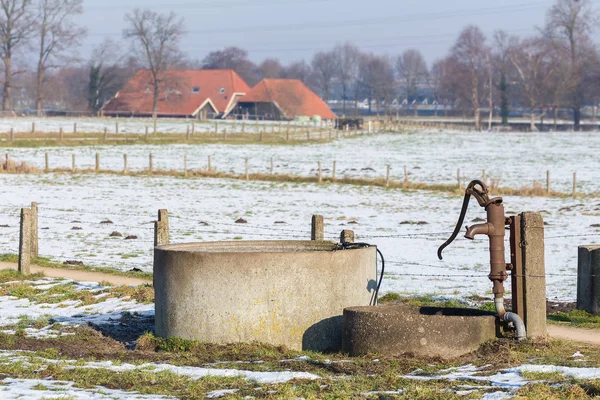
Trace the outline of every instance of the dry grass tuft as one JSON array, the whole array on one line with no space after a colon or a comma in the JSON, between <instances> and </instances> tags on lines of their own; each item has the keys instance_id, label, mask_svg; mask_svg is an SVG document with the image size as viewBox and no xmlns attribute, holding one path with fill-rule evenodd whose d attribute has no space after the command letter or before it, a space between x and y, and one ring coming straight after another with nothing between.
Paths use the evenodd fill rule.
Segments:
<instances>
[{"instance_id":1,"label":"dry grass tuft","mask_svg":"<svg viewBox=\"0 0 600 400\"><path fill-rule=\"evenodd\" d=\"M18 162L12 159L13 158L9 158L0 164L0 173L26 174L27 173L38 173L39 171L38 169L30 165L25 162Z\"/></svg>"}]
</instances>

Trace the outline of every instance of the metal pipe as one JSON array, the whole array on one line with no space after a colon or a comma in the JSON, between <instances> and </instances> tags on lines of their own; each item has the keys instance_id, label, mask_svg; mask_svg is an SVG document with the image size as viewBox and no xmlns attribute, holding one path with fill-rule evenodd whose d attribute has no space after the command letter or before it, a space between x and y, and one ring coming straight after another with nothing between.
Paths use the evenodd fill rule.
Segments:
<instances>
[{"instance_id":1,"label":"metal pipe","mask_svg":"<svg viewBox=\"0 0 600 400\"><path fill-rule=\"evenodd\" d=\"M523 321L519 315L515 313L510 312L506 312L504 305L504 300L503 296L498 296L500 297L495 297L494 302L497 315L501 320L508 322L512 322L515 327L516 331L517 340L522 341L526 339L526 329Z\"/></svg>"}]
</instances>

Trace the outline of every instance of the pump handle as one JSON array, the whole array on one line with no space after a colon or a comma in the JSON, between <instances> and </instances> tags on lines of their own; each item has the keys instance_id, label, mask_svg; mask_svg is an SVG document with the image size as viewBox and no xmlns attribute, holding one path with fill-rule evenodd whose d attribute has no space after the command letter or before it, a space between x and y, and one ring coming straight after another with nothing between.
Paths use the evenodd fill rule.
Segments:
<instances>
[{"instance_id":1,"label":"pump handle","mask_svg":"<svg viewBox=\"0 0 600 400\"><path fill-rule=\"evenodd\" d=\"M453 233L447 241L438 248L437 254L439 259L442 260L442 251L455 240L462 227L467 210L471 194L475 197L481 207L485 207L489 204L488 190L487 186L481 180L474 180L466 187L463 203L458 221ZM476 188L477 184L481 187L481 191Z\"/></svg>"}]
</instances>

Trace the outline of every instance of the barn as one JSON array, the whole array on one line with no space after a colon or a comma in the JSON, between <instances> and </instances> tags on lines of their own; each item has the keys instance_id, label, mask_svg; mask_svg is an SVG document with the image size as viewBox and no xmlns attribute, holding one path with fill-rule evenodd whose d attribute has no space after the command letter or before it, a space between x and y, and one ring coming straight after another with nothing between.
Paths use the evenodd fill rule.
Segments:
<instances>
[{"instance_id":1,"label":"barn","mask_svg":"<svg viewBox=\"0 0 600 400\"><path fill-rule=\"evenodd\" d=\"M263 120L291 120L303 117L319 117L325 120L336 119L335 115L323 100L298 79L264 79L238 100L237 105L228 113L230 117Z\"/></svg>"},{"instance_id":2,"label":"barn","mask_svg":"<svg viewBox=\"0 0 600 400\"><path fill-rule=\"evenodd\" d=\"M238 99L250 91L250 88L240 76L234 70L170 70L163 75L158 102L158 117L205 119L219 117L230 112L236 104ZM153 102L153 93L152 76L150 70L139 70L101 111L106 116L116 116L148 117L152 116Z\"/></svg>"}]
</instances>

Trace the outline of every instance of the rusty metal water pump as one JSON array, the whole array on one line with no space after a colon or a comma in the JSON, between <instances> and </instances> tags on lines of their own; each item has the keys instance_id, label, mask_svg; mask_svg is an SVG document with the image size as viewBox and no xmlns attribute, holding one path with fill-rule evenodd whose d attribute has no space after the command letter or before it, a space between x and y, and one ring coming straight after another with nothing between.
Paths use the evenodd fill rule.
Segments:
<instances>
[{"instance_id":1,"label":"rusty metal water pump","mask_svg":"<svg viewBox=\"0 0 600 400\"><path fill-rule=\"evenodd\" d=\"M510 219L506 217L502 197L489 198L489 191L485 183L479 180L473 180L466 188L462 207L458 221L453 233L447 241L438 248L438 258L442 260L442 251L454 241L462 227L471 196L475 197L480 207L485 208L487 215L487 222L467 227L465 238L472 240L478 235L485 235L489 237L490 271L489 277L493 284L494 301L496 312L499 318L508 322L512 322L516 329L518 340L526 339L526 330L522 319L518 314L506 311L504 307L504 281L508 278L505 254L505 227L510 224Z\"/></svg>"}]
</instances>

